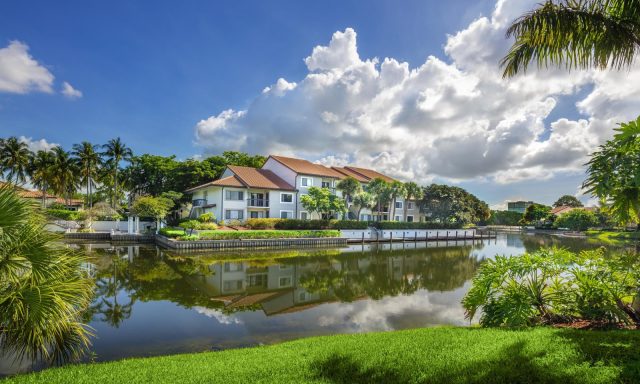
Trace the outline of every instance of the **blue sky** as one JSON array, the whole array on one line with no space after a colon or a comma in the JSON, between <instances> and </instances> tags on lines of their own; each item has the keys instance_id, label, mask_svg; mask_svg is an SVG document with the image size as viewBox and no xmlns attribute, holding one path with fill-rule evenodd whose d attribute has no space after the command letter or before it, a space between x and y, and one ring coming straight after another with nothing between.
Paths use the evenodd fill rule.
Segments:
<instances>
[{"instance_id":1,"label":"blue sky","mask_svg":"<svg viewBox=\"0 0 640 384\"><path fill-rule=\"evenodd\" d=\"M497 63L511 43L503 37L509 22L538 3L534 0L377 1L184 1L111 1L23 1L6 3L0 13L0 136L14 135L69 146L84 139L99 144L119 135L136 153L174 154L182 158L234 149L257 153L276 153L302 156L328 164L354 163L379 169L403 179L461 184L496 207L510 199L526 198L551 203L559 194L576 194L584 175L584 163L588 153L609 136L614 123L630 118L632 109L613 102L621 97L614 89L636 75L635 67L628 75L603 75L592 72L536 71L512 81L502 81ZM640 89L633 87L624 96L632 106L640 96Z\"/></svg>"}]
</instances>

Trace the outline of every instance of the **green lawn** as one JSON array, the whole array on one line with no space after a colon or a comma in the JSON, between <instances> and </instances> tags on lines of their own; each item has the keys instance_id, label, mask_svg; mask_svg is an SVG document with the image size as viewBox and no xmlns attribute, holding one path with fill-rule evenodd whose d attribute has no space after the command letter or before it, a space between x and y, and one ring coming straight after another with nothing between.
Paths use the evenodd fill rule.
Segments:
<instances>
[{"instance_id":1,"label":"green lawn","mask_svg":"<svg viewBox=\"0 0 640 384\"><path fill-rule=\"evenodd\" d=\"M73 365L9 379L8 383L272 383L561 383L591 383L640 382L640 331L584 331L537 328L517 331L511 330L442 327L395 332L332 336L304 339L271 346L141 359L131 359L108 363Z\"/></svg>"},{"instance_id":2,"label":"green lawn","mask_svg":"<svg viewBox=\"0 0 640 384\"><path fill-rule=\"evenodd\" d=\"M599 241L604 243L611 244L622 244L626 242L632 241L636 241L640 239L640 232L634 232L612 231L589 230L585 232L588 237Z\"/></svg>"}]
</instances>

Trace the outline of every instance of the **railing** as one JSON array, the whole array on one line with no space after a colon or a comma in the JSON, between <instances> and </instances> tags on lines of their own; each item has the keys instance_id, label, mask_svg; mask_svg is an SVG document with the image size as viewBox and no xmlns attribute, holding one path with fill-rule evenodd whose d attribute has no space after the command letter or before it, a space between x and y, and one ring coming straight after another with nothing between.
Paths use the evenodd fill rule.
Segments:
<instances>
[{"instance_id":1,"label":"railing","mask_svg":"<svg viewBox=\"0 0 640 384\"><path fill-rule=\"evenodd\" d=\"M202 206L207 205L207 200L205 199L195 199L192 201L192 205L195 207L198 206Z\"/></svg>"},{"instance_id":2,"label":"railing","mask_svg":"<svg viewBox=\"0 0 640 384\"><path fill-rule=\"evenodd\" d=\"M248 205L250 207L269 207L269 200L267 199L247 199Z\"/></svg>"}]
</instances>

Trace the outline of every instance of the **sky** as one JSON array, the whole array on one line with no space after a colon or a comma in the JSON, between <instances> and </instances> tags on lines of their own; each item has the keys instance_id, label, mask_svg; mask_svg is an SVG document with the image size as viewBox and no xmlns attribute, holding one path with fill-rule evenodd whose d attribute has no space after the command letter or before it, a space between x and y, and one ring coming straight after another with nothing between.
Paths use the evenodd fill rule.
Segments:
<instances>
[{"instance_id":1,"label":"sky","mask_svg":"<svg viewBox=\"0 0 640 384\"><path fill-rule=\"evenodd\" d=\"M580 190L588 154L610 137L617 123L636 118L640 103L640 66L626 71L597 71L531 70L525 75L504 81L497 63L512 44L504 35L510 22L537 4L539 0L357 1L151 1L67 1L59 2L23 0L6 2L0 15L0 137L19 136L35 149L61 145L66 148L83 140L99 144L118 136L136 152L176 156L180 159L210 155L229 150L298 156L329 165L355 164L376 169L402 180L455 184L465 188L498 209L508 200L525 199L549 204L565 193L592 202Z\"/></svg>"}]
</instances>

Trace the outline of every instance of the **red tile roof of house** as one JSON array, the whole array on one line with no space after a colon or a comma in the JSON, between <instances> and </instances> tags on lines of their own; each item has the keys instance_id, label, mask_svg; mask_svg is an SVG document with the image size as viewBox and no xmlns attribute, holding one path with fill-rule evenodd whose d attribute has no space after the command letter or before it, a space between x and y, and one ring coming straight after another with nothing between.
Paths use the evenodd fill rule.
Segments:
<instances>
[{"instance_id":1,"label":"red tile roof of house","mask_svg":"<svg viewBox=\"0 0 640 384\"><path fill-rule=\"evenodd\" d=\"M36 199L42 199L42 191L35 190L31 190L18 186L13 186L16 190L19 196L23 198ZM55 199L55 202L58 203L67 205L67 200L61 197L47 193L45 198L48 200ZM81 205L85 202L81 199L69 199L69 205ZM0 187L7 186L12 186L8 182L0 181Z\"/></svg>"},{"instance_id":2,"label":"red tile roof of house","mask_svg":"<svg viewBox=\"0 0 640 384\"><path fill-rule=\"evenodd\" d=\"M295 172L301 174L341 179L345 178L344 174L340 173L333 169L322 165L313 163L307 160L292 158L288 157L271 155L270 157L284 165Z\"/></svg>"},{"instance_id":3,"label":"red tile roof of house","mask_svg":"<svg viewBox=\"0 0 640 384\"><path fill-rule=\"evenodd\" d=\"M388 182L392 182L396 180L388 176L374 170L369 169L365 168L350 166L346 166L344 167L332 167L337 171L353 177L357 179L362 182L368 182L376 178L380 178Z\"/></svg>"},{"instance_id":4,"label":"red tile roof of house","mask_svg":"<svg viewBox=\"0 0 640 384\"><path fill-rule=\"evenodd\" d=\"M294 191L295 188L283 180L270 170L258 169L250 167L238 166L228 166L228 170L234 173L230 176L226 177L186 190L187 193L211 186L222 186L244 188L268 189L275 190L281 190Z\"/></svg>"},{"instance_id":5,"label":"red tile roof of house","mask_svg":"<svg viewBox=\"0 0 640 384\"><path fill-rule=\"evenodd\" d=\"M348 177L352 177L359 181L363 183L367 183L371 180L370 179L360 174L343 167L335 167L335 166L331 168L341 173Z\"/></svg>"},{"instance_id":6,"label":"red tile roof of house","mask_svg":"<svg viewBox=\"0 0 640 384\"><path fill-rule=\"evenodd\" d=\"M564 206L560 206L558 207L554 207L550 212L551 214L556 215L567 213L575 209L582 209L588 211L594 211L598 208L594 207L578 207Z\"/></svg>"}]
</instances>

